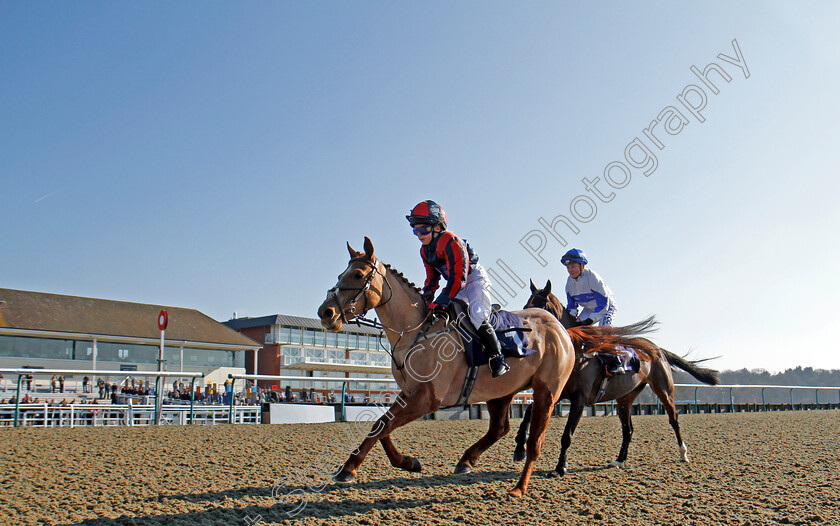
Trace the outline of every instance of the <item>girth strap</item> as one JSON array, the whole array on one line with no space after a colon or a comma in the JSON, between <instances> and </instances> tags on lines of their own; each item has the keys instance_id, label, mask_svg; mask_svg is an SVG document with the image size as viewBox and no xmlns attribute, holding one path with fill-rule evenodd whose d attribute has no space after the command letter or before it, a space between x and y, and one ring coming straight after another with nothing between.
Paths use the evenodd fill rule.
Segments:
<instances>
[{"instance_id":1,"label":"girth strap","mask_svg":"<svg viewBox=\"0 0 840 526\"><path fill-rule=\"evenodd\" d=\"M478 366L473 366L468 368L460 395L453 407L463 405L465 410L469 407L468 401L475 384L477 376Z\"/></svg>"},{"instance_id":2,"label":"girth strap","mask_svg":"<svg viewBox=\"0 0 840 526\"><path fill-rule=\"evenodd\" d=\"M604 376L599 389L595 398L592 405L596 404L601 400L605 393L609 380L609 376Z\"/></svg>"}]
</instances>

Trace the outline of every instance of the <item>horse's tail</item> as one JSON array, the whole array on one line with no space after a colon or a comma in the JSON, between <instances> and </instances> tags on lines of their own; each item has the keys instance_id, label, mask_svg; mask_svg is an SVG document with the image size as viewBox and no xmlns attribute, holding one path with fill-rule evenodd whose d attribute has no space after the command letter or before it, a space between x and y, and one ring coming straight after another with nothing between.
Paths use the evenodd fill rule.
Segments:
<instances>
[{"instance_id":1,"label":"horse's tail","mask_svg":"<svg viewBox=\"0 0 840 526\"><path fill-rule=\"evenodd\" d=\"M615 346L623 346L630 347L636 350L640 358L650 362L659 348L648 340L639 336L654 331L658 323L653 315L641 321L630 325L617 327L601 326L579 326L567 330L573 342L576 352L586 353L595 352L614 354L618 352Z\"/></svg>"},{"instance_id":2,"label":"horse's tail","mask_svg":"<svg viewBox=\"0 0 840 526\"><path fill-rule=\"evenodd\" d=\"M718 375L718 371L713 369L698 366L696 361L689 361L667 350L660 348L659 350L664 354L670 364L681 369L689 374L699 381L709 385L718 385L720 382Z\"/></svg>"}]
</instances>

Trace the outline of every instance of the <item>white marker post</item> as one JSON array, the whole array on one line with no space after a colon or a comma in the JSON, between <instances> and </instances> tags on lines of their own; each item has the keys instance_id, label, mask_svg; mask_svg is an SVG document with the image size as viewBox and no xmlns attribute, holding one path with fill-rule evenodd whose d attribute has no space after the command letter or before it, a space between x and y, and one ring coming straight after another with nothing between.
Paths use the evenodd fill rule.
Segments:
<instances>
[{"instance_id":1,"label":"white marker post","mask_svg":"<svg viewBox=\"0 0 840 526\"><path fill-rule=\"evenodd\" d=\"M161 310L158 317L158 326L161 332L158 365L158 372L163 372L165 340L165 330L168 324L168 314L166 310ZM163 392L162 391L162 379L159 375L156 380L155 397L155 425L160 424L161 416Z\"/></svg>"}]
</instances>

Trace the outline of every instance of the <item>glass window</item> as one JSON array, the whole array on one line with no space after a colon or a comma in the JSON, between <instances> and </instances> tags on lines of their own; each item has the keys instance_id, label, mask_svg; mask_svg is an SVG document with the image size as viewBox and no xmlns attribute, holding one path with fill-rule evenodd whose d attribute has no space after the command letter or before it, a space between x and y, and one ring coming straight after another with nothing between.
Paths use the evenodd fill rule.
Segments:
<instances>
[{"instance_id":1,"label":"glass window","mask_svg":"<svg viewBox=\"0 0 840 526\"><path fill-rule=\"evenodd\" d=\"M348 340L347 343L347 348L349 349L353 349L358 348L358 336L355 334L351 333L347 335Z\"/></svg>"},{"instance_id":2,"label":"glass window","mask_svg":"<svg viewBox=\"0 0 840 526\"><path fill-rule=\"evenodd\" d=\"M74 358L78 360L90 360L92 356L92 349L93 345L92 342L76 341L75 344L74 354Z\"/></svg>"},{"instance_id":3,"label":"glass window","mask_svg":"<svg viewBox=\"0 0 840 526\"><path fill-rule=\"evenodd\" d=\"M302 338L302 330L297 328L292 328L291 330L291 334L290 343L295 343L299 344L303 343Z\"/></svg>"},{"instance_id":4,"label":"glass window","mask_svg":"<svg viewBox=\"0 0 840 526\"><path fill-rule=\"evenodd\" d=\"M325 359L324 358L325 350L321 349L311 348L306 348L306 357L311 360L321 362Z\"/></svg>"},{"instance_id":5,"label":"glass window","mask_svg":"<svg viewBox=\"0 0 840 526\"><path fill-rule=\"evenodd\" d=\"M391 384L385 382L381 383L369 383L369 390L376 391L380 392L388 390L390 388ZM374 379L379 378L386 378L390 375L376 374L367 374L368 378Z\"/></svg>"},{"instance_id":6,"label":"glass window","mask_svg":"<svg viewBox=\"0 0 840 526\"><path fill-rule=\"evenodd\" d=\"M326 345L326 335L325 331L320 330L316 330L315 333L315 345L322 346Z\"/></svg>"},{"instance_id":7,"label":"glass window","mask_svg":"<svg viewBox=\"0 0 840 526\"><path fill-rule=\"evenodd\" d=\"M0 356L35 358L60 359L73 359L73 341L11 336L0 336Z\"/></svg>"},{"instance_id":8,"label":"glass window","mask_svg":"<svg viewBox=\"0 0 840 526\"><path fill-rule=\"evenodd\" d=\"M194 366L203 367L232 367L234 363L234 353L230 351L224 351L208 349L184 348L184 359L185 363L189 363Z\"/></svg>"},{"instance_id":9,"label":"glass window","mask_svg":"<svg viewBox=\"0 0 840 526\"><path fill-rule=\"evenodd\" d=\"M327 350L327 358L330 363L340 363L345 361L345 350Z\"/></svg>"},{"instance_id":10,"label":"glass window","mask_svg":"<svg viewBox=\"0 0 840 526\"><path fill-rule=\"evenodd\" d=\"M291 327L285 327L281 326L279 330L279 334L278 338L279 342L286 343L291 343L292 331Z\"/></svg>"},{"instance_id":11,"label":"glass window","mask_svg":"<svg viewBox=\"0 0 840 526\"><path fill-rule=\"evenodd\" d=\"M360 351L350 351L350 358L351 362L358 364L367 364L368 353Z\"/></svg>"},{"instance_id":12,"label":"glass window","mask_svg":"<svg viewBox=\"0 0 840 526\"><path fill-rule=\"evenodd\" d=\"M303 344L306 345L314 345L315 341L315 331L312 329L306 329L304 333L304 339Z\"/></svg>"},{"instance_id":13,"label":"glass window","mask_svg":"<svg viewBox=\"0 0 840 526\"><path fill-rule=\"evenodd\" d=\"M157 364L157 360L159 356L159 348L154 346L146 345L139 345L105 342L97 342L97 361L140 363ZM92 360L92 348L90 358Z\"/></svg>"},{"instance_id":14,"label":"glass window","mask_svg":"<svg viewBox=\"0 0 840 526\"><path fill-rule=\"evenodd\" d=\"M179 370L181 363L181 358L180 347L173 347L167 346L165 348L164 359L166 360L165 365L171 370Z\"/></svg>"},{"instance_id":15,"label":"glass window","mask_svg":"<svg viewBox=\"0 0 840 526\"><path fill-rule=\"evenodd\" d=\"M370 353L370 364L377 366L386 366L390 365L390 359L389 355L379 352L374 353Z\"/></svg>"},{"instance_id":16,"label":"glass window","mask_svg":"<svg viewBox=\"0 0 840 526\"><path fill-rule=\"evenodd\" d=\"M326 346L332 347L336 347L337 345L337 333L331 332L327 332L326 335Z\"/></svg>"},{"instance_id":17,"label":"glass window","mask_svg":"<svg viewBox=\"0 0 840 526\"><path fill-rule=\"evenodd\" d=\"M245 368L245 358L246 352L252 352L250 351L230 351L230 358L232 361L234 367Z\"/></svg>"},{"instance_id":18,"label":"glass window","mask_svg":"<svg viewBox=\"0 0 840 526\"><path fill-rule=\"evenodd\" d=\"M283 365L287 365L298 362L302 361L303 355L301 347L291 346L283 346L281 351L281 355L283 359L282 362Z\"/></svg>"},{"instance_id":19,"label":"glass window","mask_svg":"<svg viewBox=\"0 0 840 526\"><path fill-rule=\"evenodd\" d=\"M340 333L336 333L336 346L339 347L346 348L347 346L347 333L339 332Z\"/></svg>"}]
</instances>

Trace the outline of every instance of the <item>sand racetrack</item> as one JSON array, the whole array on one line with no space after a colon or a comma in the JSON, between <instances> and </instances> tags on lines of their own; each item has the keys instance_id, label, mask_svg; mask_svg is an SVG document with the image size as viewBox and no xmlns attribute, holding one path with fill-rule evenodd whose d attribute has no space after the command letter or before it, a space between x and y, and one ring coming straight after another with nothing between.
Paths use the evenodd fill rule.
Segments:
<instances>
[{"instance_id":1,"label":"sand racetrack","mask_svg":"<svg viewBox=\"0 0 840 526\"><path fill-rule=\"evenodd\" d=\"M353 424L237 425L125 428L0 429L0 524L170 525L181 524L222 525L281 524L573 524L635 525L732 524L840 524L840 415L839 411L682 415L680 421L692 463L680 463L673 434L665 416L634 417L635 433L626 468L605 469L621 445L617 417L584 417L570 452L570 474L561 480L544 477L555 466L564 419L553 419L528 493L521 500L506 497L520 475L521 463L512 463L513 432L488 451L471 475L450 474L461 453L486 430L487 421L415 422L393 435L397 447L423 461L423 473L408 473L391 468L380 446L376 447L359 470L358 482L350 486L325 485L327 470L346 457L345 435L358 436Z\"/></svg>"}]
</instances>

